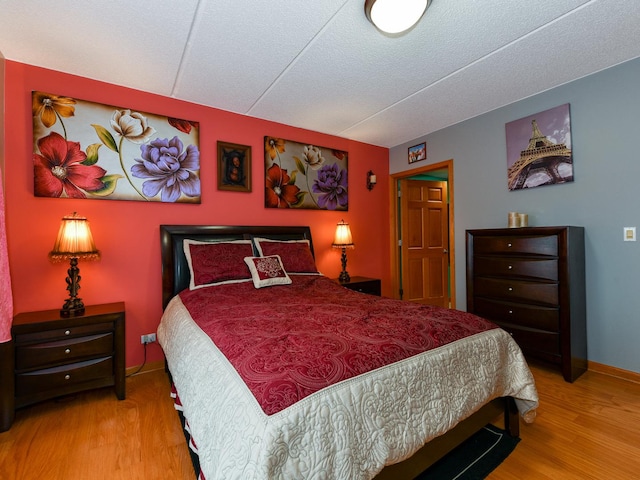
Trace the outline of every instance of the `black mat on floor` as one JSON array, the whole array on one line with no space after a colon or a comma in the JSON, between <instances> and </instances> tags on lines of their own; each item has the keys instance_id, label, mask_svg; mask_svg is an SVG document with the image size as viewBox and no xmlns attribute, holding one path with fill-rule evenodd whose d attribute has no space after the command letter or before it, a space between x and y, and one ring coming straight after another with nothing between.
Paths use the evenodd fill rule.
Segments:
<instances>
[{"instance_id":1,"label":"black mat on floor","mask_svg":"<svg viewBox=\"0 0 640 480\"><path fill-rule=\"evenodd\" d=\"M417 477L415 480L478 480L486 478L492 471L504 461L515 448L520 439L516 437L511 437L507 432L492 425L487 425L443 458Z\"/></svg>"}]
</instances>

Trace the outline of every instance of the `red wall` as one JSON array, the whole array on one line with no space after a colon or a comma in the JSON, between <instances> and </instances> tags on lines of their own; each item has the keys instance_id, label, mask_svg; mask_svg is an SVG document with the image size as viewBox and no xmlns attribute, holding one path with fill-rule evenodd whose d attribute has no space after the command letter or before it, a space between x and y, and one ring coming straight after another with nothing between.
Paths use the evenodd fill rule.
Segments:
<instances>
[{"instance_id":1,"label":"red wall","mask_svg":"<svg viewBox=\"0 0 640 480\"><path fill-rule=\"evenodd\" d=\"M53 245L62 216L76 211L89 219L94 239L102 254L100 262L80 262L82 280L79 295L86 305L122 301L126 303L127 366L140 365L144 357L139 335L155 332L161 316L161 274L159 232L159 224L282 225L311 225L318 268L329 277L337 277L340 270L340 252L330 247L336 223L343 218L350 223L356 248L348 252L348 270L350 274L382 278L385 293L389 285L389 154L388 149L227 112L178 100L5 60L5 182L7 234L15 313L60 308L68 295L65 282L67 264L51 264L46 257ZM139 111L199 121L200 133L202 203L198 205L33 197L33 184L31 94L33 89ZM344 213L326 211L265 209L263 205L264 191L263 139L265 135L349 151L349 211ZM216 185L216 144L218 140L252 146L253 184L251 193L218 191ZM366 172L371 169L377 174L378 186L371 191L366 189ZM148 347L148 361L161 360L163 355L158 345Z\"/></svg>"}]
</instances>

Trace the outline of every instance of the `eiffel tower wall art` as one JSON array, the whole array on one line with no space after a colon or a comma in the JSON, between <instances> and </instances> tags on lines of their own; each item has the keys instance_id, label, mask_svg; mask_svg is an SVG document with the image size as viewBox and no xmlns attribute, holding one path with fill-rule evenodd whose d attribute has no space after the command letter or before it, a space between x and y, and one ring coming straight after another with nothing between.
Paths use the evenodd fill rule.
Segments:
<instances>
[{"instance_id":1,"label":"eiffel tower wall art","mask_svg":"<svg viewBox=\"0 0 640 480\"><path fill-rule=\"evenodd\" d=\"M508 171L508 190L516 190L570 182L574 181L572 152L571 145L570 113L569 104L565 104L506 124L507 163Z\"/></svg>"}]
</instances>

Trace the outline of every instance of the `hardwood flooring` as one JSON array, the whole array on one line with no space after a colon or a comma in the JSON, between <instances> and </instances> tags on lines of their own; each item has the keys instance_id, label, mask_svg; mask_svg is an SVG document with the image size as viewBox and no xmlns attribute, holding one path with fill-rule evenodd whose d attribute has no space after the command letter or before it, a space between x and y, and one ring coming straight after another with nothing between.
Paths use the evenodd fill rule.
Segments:
<instances>
[{"instance_id":1,"label":"hardwood flooring","mask_svg":"<svg viewBox=\"0 0 640 480\"><path fill-rule=\"evenodd\" d=\"M11 430L0 434L0 480L114 480L125 479L166 480L193 480L194 476L183 434L169 394L169 385L164 371L156 370L127 378L127 398L121 402L117 400L111 389L82 393L66 399L46 402L19 410ZM511 455L488 478L495 480L578 480L632 480L640 477L640 384L589 370L573 384L566 383L556 371L532 364L540 397L538 416L533 424L521 426L521 441Z\"/></svg>"}]
</instances>

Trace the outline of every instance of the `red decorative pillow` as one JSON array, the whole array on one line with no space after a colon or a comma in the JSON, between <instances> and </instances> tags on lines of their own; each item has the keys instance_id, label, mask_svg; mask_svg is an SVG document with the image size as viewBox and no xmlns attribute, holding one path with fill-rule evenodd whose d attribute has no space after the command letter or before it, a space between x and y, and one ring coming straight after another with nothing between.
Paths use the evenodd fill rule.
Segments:
<instances>
[{"instance_id":1,"label":"red decorative pillow","mask_svg":"<svg viewBox=\"0 0 640 480\"><path fill-rule=\"evenodd\" d=\"M244 257L254 255L251 240L242 240L223 242L200 242L192 240L184 240L183 247L190 271L190 290L196 289L211 285L216 285L251 280L251 275L244 261Z\"/></svg>"},{"instance_id":2,"label":"red decorative pillow","mask_svg":"<svg viewBox=\"0 0 640 480\"><path fill-rule=\"evenodd\" d=\"M313 256L310 249L310 244L308 240L299 240L283 241L260 238L254 238L257 250L261 256L279 255L285 270L290 274L295 273L318 273Z\"/></svg>"},{"instance_id":3,"label":"red decorative pillow","mask_svg":"<svg viewBox=\"0 0 640 480\"><path fill-rule=\"evenodd\" d=\"M275 285L283 285L292 283L292 281L284 269L280 257L277 255L262 257L247 257L243 259L249 268L255 288L260 288Z\"/></svg>"}]
</instances>

